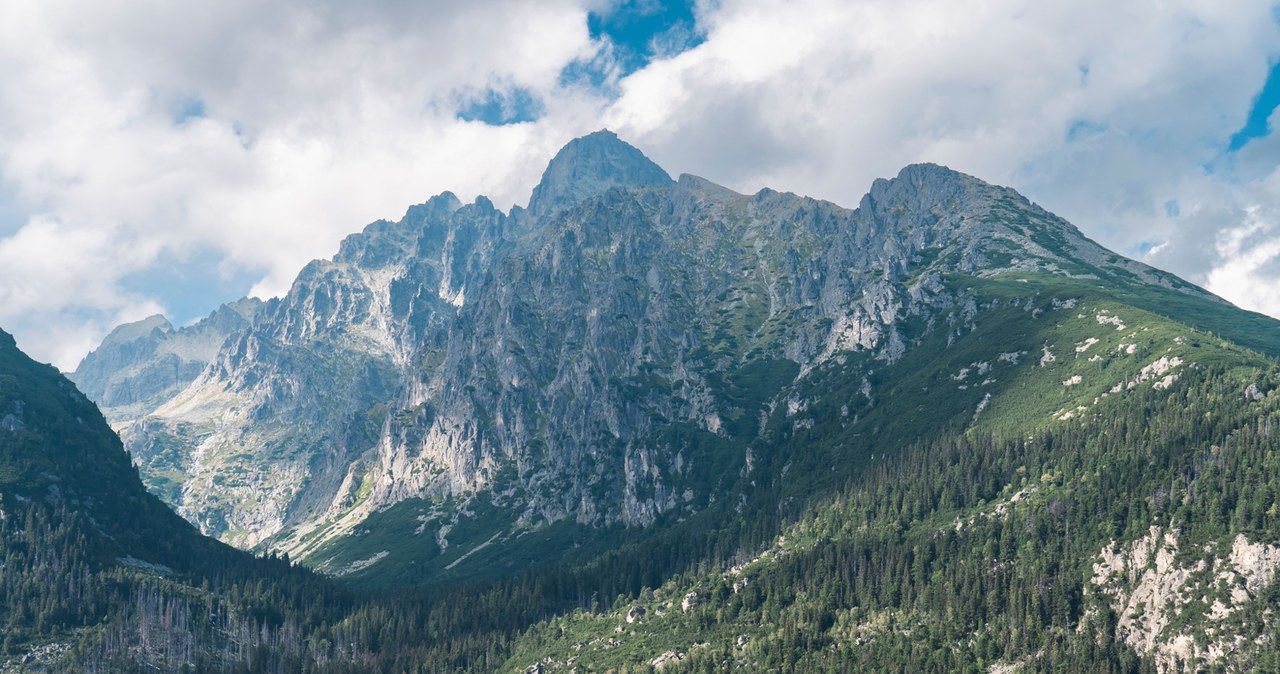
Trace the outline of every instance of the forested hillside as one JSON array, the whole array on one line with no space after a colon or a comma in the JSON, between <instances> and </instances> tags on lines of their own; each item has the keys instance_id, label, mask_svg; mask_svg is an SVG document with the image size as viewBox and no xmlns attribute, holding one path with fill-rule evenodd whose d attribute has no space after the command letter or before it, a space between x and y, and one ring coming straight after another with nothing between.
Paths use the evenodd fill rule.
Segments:
<instances>
[{"instance_id":1,"label":"forested hillside","mask_svg":"<svg viewBox=\"0 0 1280 674\"><path fill-rule=\"evenodd\" d=\"M636 672L668 655L662 671L991 671L1004 664L1022 671L1138 672L1216 669L1277 672L1276 615L1280 589L1274 581L1280 562L1280 462L1275 451L1280 425L1279 372L1273 367L1246 374L1211 368L1191 374L1165 392L1152 389L1107 404L1083 420L1025 435L974 433L919 444L850 483L841 495L815 508L765 549L706 570L690 570L658 585L611 599L609 605L551 620L522 636L508 671L541 662L545 671L598 671L631 665Z\"/></svg>"}]
</instances>

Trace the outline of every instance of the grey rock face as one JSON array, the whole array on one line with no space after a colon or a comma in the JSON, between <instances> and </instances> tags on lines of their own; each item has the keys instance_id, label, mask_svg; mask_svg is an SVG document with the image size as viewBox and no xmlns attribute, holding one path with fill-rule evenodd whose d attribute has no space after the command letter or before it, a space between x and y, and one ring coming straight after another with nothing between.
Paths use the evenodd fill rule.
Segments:
<instances>
[{"instance_id":1,"label":"grey rock face","mask_svg":"<svg viewBox=\"0 0 1280 674\"><path fill-rule=\"evenodd\" d=\"M935 165L908 166L893 180L878 180L856 210L770 190L746 196L686 174L677 181L611 133L601 132L573 141L552 160L527 209L501 213L484 197L464 206L448 192L410 209L399 222L377 222L345 240L334 259L308 264L285 297L262 305L252 322L232 331L183 389L171 390L188 372L102 376L82 365L90 394L117 401L166 398L123 433L144 471L178 477L170 500L205 531L241 546L267 545L304 557L326 540L349 533L370 513L407 498L487 496L531 527L566 519L586 524L648 525L667 513L697 510L752 465L744 447L760 433L762 411L788 404L788 389L826 360L857 352L891 363L913 348L906 321L935 330L959 329L936 320L943 310L965 305L945 281L947 273L990 274L1016 269L1092 278L1123 276L1173 286L1178 280L1100 249L1068 224L1009 191ZM118 330L95 354L95 362L156 363L175 332L163 321ZM105 382L125 382L114 395Z\"/></svg>"},{"instance_id":2,"label":"grey rock face","mask_svg":"<svg viewBox=\"0 0 1280 674\"><path fill-rule=\"evenodd\" d=\"M233 303L221 306L208 317L189 327L175 329L164 316L155 315L137 322L121 325L111 332L97 349L85 357L69 378L102 409L108 420L114 423L129 421L153 409L176 394L196 378L216 354L227 337L248 325L263 303L255 298L246 298Z\"/></svg>"},{"instance_id":3,"label":"grey rock face","mask_svg":"<svg viewBox=\"0 0 1280 674\"><path fill-rule=\"evenodd\" d=\"M670 185L673 181L667 173L635 148L621 141L610 131L602 130L571 141L552 160L532 194L528 210L536 216L543 217L591 197L598 196L613 188L661 187Z\"/></svg>"}]
</instances>

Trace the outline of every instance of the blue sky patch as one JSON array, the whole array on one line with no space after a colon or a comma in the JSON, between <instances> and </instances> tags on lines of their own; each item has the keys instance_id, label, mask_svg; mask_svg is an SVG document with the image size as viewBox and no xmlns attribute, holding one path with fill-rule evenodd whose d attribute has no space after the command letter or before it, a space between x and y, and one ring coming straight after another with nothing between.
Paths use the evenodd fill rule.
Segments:
<instances>
[{"instance_id":1,"label":"blue sky patch","mask_svg":"<svg viewBox=\"0 0 1280 674\"><path fill-rule=\"evenodd\" d=\"M591 60L576 59L561 70L558 80L561 86L567 86L578 85L597 90L604 90L610 87L612 71L609 60L601 54Z\"/></svg>"},{"instance_id":2,"label":"blue sky patch","mask_svg":"<svg viewBox=\"0 0 1280 674\"><path fill-rule=\"evenodd\" d=\"M693 48L705 41L705 35L698 31L694 1L624 0L609 4L604 10L588 12L588 30L592 40L606 42L608 46L603 56L588 60L575 60L560 73L561 84L580 84L603 90L615 81L645 67L654 60L673 56Z\"/></svg>"},{"instance_id":3,"label":"blue sky patch","mask_svg":"<svg viewBox=\"0 0 1280 674\"><path fill-rule=\"evenodd\" d=\"M1075 120L1069 126L1066 135L1066 140L1070 142L1086 136L1102 133L1107 127L1100 123L1087 120Z\"/></svg>"},{"instance_id":4,"label":"blue sky patch","mask_svg":"<svg viewBox=\"0 0 1280 674\"><path fill-rule=\"evenodd\" d=\"M6 199L0 194L0 237L5 237L10 236L18 232L28 221L28 214L13 202Z\"/></svg>"},{"instance_id":5,"label":"blue sky patch","mask_svg":"<svg viewBox=\"0 0 1280 674\"><path fill-rule=\"evenodd\" d=\"M529 90L518 86L506 91L502 91L492 88L485 90L481 95L466 102L458 110L457 117L465 121L478 121L494 126L536 121L544 111L543 103Z\"/></svg>"},{"instance_id":6,"label":"blue sky patch","mask_svg":"<svg viewBox=\"0 0 1280 674\"><path fill-rule=\"evenodd\" d=\"M0 237L11 236L20 230L28 221L30 214L20 205L12 187L7 183L0 181Z\"/></svg>"},{"instance_id":7,"label":"blue sky patch","mask_svg":"<svg viewBox=\"0 0 1280 674\"><path fill-rule=\"evenodd\" d=\"M198 97L188 97L180 100L174 109L173 116L174 124L182 124L192 119L202 118L206 116L205 105L202 99Z\"/></svg>"},{"instance_id":8,"label":"blue sky patch","mask_svg":"<svg viewBox=\"0 0 1280 674\"><path fill-rule=\"evenodd\" d=\"M1160 241L1142 241L1130 247L1130 251L1129 253L1132 257L1141 258L1149 254L1151 251L1164 243Z\"/></svg>"},{"instance_id":9,"label":"blue sky patch","mask_svg":"<svg viewBox=\"0 0 1280 674\"><path fill-rule=\"evenodd\" d=\"M589 12L588 27L592 40L607 38L615 48L614 57L625 75L640 69L656 58L668 57L695 47L706 39L697 32L693 1L634 0L621 2L602 12Z\"/></svg>"},{"instance_id":10,"label":"blue sky patch","mask_svg":"<svg viewBox=\"0 0 1280 674\"><path fill-rule=\"evenodd\" d=\"M1250 140L1268 136L1273 130L1269 128L1268 121L1269 117L1280 103L1280 62L1276 62L1271 68L1263 87L1254 100L1244 126L1231 137L1228 146L1228 152L1234 152L1245 146Z\"/></svg>"},{"instance_id":11,"label":"blue sky patch","mask_svg":"<svg viewBox=\"0 0 1280 674\"><path fill-rule=\"evenodd\" d=\"M195 254L185 260L179 260L167 257L157 264L129 275L122 279L121 286L126 290L155 300L165 307L167 318L176 326L181 327L207 315L218 306L244 297L260 276L241 269L235 269L228 273L221 268L221 253L206 250Z\"/></svg>"}]
</instances>

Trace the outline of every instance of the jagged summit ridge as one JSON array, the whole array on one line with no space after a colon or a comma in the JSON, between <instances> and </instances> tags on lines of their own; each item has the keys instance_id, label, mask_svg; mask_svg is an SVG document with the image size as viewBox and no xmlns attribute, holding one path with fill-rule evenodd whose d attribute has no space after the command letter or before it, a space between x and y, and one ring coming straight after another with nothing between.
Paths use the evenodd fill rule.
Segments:
<instances>
[{"instance_id":1,"label":"jagged summit ridge","mask_svg":"<svg viewBox=\"0 0 1280 674\"><path fill-rule=\"evenodd\" d=\"M606 129L572 140L551 160L538 185L534 188L529 204L529 211L538 216L544 216L583 200L603 193L613 187L659 187L671 185L674 181L666 171L646 157L641 151L618 138L616 134Z\"/></svg>"},{"instance_id":2,"label":"jagged summit ridge","mask_svg":"<svg viewBox=\"0 0 1280 674\"><path fill-rule=\"evenodd\" d=\"M857 209L768 189L747 196L687 174L678 181L612 132L602 131L571 141L551 160L528 208L502 213L482 196L466 206L448 192L410 209L399 222L379 221L345 239L336 257L308 264L285 297L269 303L247 327L230 337L197 380L124 430L126 442L139 460L181 512L208 532L243 546L266 545L300 558L354 530L367 515L405 500L492 498L513 524L535 528L555 521L646 526L671 513L693 512L724 496L730 478L746 467L742 447L759 440L763 418L812 372L855 355L870 371L896 363L932 331L944 330L967 290L952 277L1028 273L1112 281L1158 279L1159 272L1109 253L1013 191L931 163L907 166L893 179L876 181Z\"/></svg>"},{"instance_id":3,"label":"jagged summit ridge","mask_svg":"<svg viewBox=\"0 0 1280 674\"><path fill-rule=\"evenodd\" d=\"M379 266L392 262L397 258L403 258L407 248L415 244L422 228L441 221L463 206L458 197L448 190L420 204L410 206L401 220L397 222L380 220L370 224L360 232L349 235L341 243L335 262L357 262L365 266Z\"/></svg>"}]
</instances>

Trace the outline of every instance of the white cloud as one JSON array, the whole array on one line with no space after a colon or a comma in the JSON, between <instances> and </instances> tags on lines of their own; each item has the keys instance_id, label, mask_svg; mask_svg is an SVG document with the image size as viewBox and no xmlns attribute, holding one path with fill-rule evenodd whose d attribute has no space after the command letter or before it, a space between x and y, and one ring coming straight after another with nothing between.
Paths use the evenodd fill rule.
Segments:
<instances>
[{"instance_id":1,"label":"white cloud","mask_svg":"<svg viewBox=\"0 0 1280 674\"><path fill-rule=\"evenodd\" d=\"M1275 168L1268 176L1227 187L1213 184L1201 185L1198 193L1191 185L1185 192L1194 196L1179 217L1179 226L1166 246L1151 254L1153 261L1167 267L1193 268L1197 272L1188 275L1211 291L1229 299L1241 307L1280 317L1280 168Z\"/></svg>"},{"instance_id":2,"label":"white cloud","mask_svg":"<svg viewBox=\"0 0 1280 674\"><path fill-rule=\"evenodd\" d=\"M1217 251L1221 259L1220 264L1208 272L1206 287L1213 292L1233 296L1241 307L1275 315L1280 314L1280 295L1276 291L1280 284L1280 272L1276 265L1280 258L1280 238L1275 230L1275 222L1260 222L1257 209L1250 209L1245 225L1221 233L1216 244ZM1249 244L1249 240L1263 233L1264 227L1268 229L1269 237Z\"/></svg>"},{"instance_id":3,"label":"white cloud","mask_svg":"<svg viewBox=\"0 0 1280 674\"><path fill-rule=\"evenodd\" d=\"M61 222L35 218L14 236L0 240L0 265L5 281L0 286L0 306L6 314L18 316L38 316L42 318L20 335L20 345L63 367L74 363L96 344L101 322L115 323L136 320L161 311L161 307L147 298L125 292L113 283L103 282L101 271L122 263L139 267L154 258L157 248L154 243L136 240L118 226L90 229L69 227Z\"/></svg>"},{"instance_id":4,"label":"white cloud","mask_svg":"<svg viewBox=\"0 0 1280 674\"><path fill-rule=\"evenodd\" d=\"M1247 286L1268 277L1266 261L1243 264L1218 233L1246 226L1244 214L1273 195L1264 141L1241 152L1241 172L1208 173L1202 167L1221 163L1224 142L1242 123L1280 40L1271 2L1176 2L869 0L728 0L699 3L698 16L708 39L695 49L655 62L621 81L618 100L558 84L562 67L599 49L587 36L586 11L604 0L485 0L478 2L155 3L144 0L36 2L15 0L0 9L0 179L32 220L1 245L0 284L0 326L15 330L24 349L67 368L118 319L156 310L156 299L125 291L120 280L161 260L215 250L228 266L260 275L255 293L279 294L308 259L332 255L341 237L377 217L398 218L406 206L449 188L465 199L484 192L502 207L523 202L550 155L571 137L608 125L675 173L690 171L747 192L768 185L854 205L872 181L915 161L935 161L1017 188L1121 252L1161 243L1151 260L1247 304ZM458 103L493 86L531 89L546 105L536 123L494 127L455 119ZM1263 245L1280 234L1268 225L1252 235ZM177 121L198 100L204 115ZM1182 214L1169 217L1162 205L1177 199Z\"/></svg>"}]
</instances>

